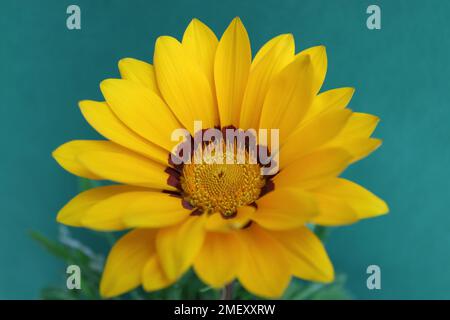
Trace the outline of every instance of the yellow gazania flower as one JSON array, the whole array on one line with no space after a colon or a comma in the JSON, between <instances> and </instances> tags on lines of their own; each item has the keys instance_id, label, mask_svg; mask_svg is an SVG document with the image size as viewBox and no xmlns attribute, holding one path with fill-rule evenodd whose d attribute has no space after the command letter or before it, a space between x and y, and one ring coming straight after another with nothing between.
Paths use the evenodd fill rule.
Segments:
<instances>
[{"instance_id":1,"label":"yellow gazania flower","mask_svg":"<svg viewBox=\"0 0 450 320\"><path fill-rule=\"evenodd\" d=\"M362 187L337 176L350 164L366 156L378 147L381 141L370 137L379 119L369 114L355 113L346 108L354 92L353 88L341 88L319 93L327 68L327 58L324 46L313 47L296 54L292 34L284 34L271 39L259 50L253 60L248 35L240 20L235 18L219 40L207 26L195 19L187 27L181 43L172 37L162 36L156 40L153 65L127 57L118 63L122 79L107 79L100 86L106 102L80 101L82 115L107 141L76 140L64 144L54 151L53 156L63 168L75 175L91 179L114 181L118 184L91 189L76 196L58 213L57 221L67 225L105 231L132 229L115 244L107 260L100 288L103 297L112 297L126 292L142 284L145 290L157 290L171 285L191 267L204 282L213 287L222 287L237 278L248 291L263 297L280 297L293 276L312 281L328 282L334 279L333 267L321 242L306 225L310 223L327 226L343 225L386 213L388 209L383 201ZM176 143L171 140L171 133L178 128L186 128L193 134L193 120L202 120L204 128L223 127L280 129L280 172L273 177L255 176L255 165L238 165L194 164L171 168L168 158Z\"/></svg>"}]
</instances>

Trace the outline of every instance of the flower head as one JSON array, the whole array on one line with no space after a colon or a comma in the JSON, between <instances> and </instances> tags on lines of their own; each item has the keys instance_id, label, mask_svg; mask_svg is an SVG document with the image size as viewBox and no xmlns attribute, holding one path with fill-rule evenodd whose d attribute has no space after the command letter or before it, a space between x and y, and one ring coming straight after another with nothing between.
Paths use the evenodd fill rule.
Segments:
<instances>
[{"instance_id":1,"label":"flower head","mask_svg":"<svg viewBox=\"0 0 450 320\"><path fill-rule=\"evenodd\" d=\"M334 279L333 267L320 241L307 226L311 224L330 226L343 225L386 213L388 209L383 201L359 185L338 177L347 166L374 151L381 141L370 137L379 119L369 114L353 112L346 108L353 94L353 88L340 88L319 93L326 74L327 58L324 46L313 47L296 54L292 35L284 34L271 39L252 57L249 38L240 20L235 18L219 40L207 26L195 19L188 25L181 42L165 35L156 41L153 65L130 58L119 61L120 79L107 79L100 85L105 101L80 101L81 112L91 126L108 140L75 140L58 147L52 154L61 166L75 175L91 179L114 181L112 185L95 188L79 194L61 209L56 220L67 225L104 231L131 230L114 245L107 260L100 288L102 296L111 297L124 293L140 285L149 291L161 289L175 283L191 266L204 282L213 287L222 287L237 278L248 291L263 297L279 297L293 276L312 281L328 282ZM218 135L213 139L196 141L196 136L205 136L207 131ZM185 129L184 140L172 139L178 129ZM271 131L277 132L261 140L261 133ZM238 136L230 137L225 134L230 129ZM276 170L264 173L274 163ZM239 134L247 135L238 144ZM203 130L195 130L198 120Z\"/></svg>"}]
</instances>

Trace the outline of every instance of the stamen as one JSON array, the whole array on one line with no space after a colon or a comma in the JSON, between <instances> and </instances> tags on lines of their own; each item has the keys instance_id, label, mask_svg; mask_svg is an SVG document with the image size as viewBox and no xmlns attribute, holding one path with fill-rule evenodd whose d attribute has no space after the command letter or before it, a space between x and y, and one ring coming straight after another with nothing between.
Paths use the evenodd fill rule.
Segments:
<instances>
[{"instance_id":1,"label":"stamen","mask_svg":"<svg viewBox=\"0 0 450 320\"><path fill-rule=\"evenodd\" d=\"M181 188L184 194L184 199L193 207L200 209L207 214L216 213L221 213L224 218L230 218L235 215L239 207L252 204L257 200L265 183L266 179L261 174L260 169L260 165L256 163L250 163L248 153L245 154L246 160L243 164L238 161L237 150L227 150L224 146L222 156L218 156L213 152L209 153L210 157L198 163L193 162L183 165L182 172L180 179ZM204 151L208 151L208 146L206 146Z\"/></svg>"}]
</instances>

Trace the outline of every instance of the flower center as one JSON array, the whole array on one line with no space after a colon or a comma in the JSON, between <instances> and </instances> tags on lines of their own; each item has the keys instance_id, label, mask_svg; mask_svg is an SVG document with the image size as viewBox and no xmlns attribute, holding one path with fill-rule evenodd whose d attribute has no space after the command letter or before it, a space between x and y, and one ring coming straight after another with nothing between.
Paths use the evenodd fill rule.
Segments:
<instances>
[{"instance_id":1,"label":"flower center","mask_svg":"<svg viewBox=\"0 0 450 320\"><path fill-rule=\"evenodd\" d=\"M198 208L207 213L220 213L225 217L230 217L234 215L239 207L251 204L258 198L265 183L265 178L261 174L259 164L250 163L248 154L245 152L245 161L240 160L235 152L223 151L221 156L217 157L213 152L209 157L205 155L200 163L193 161L188 164L184 164L180 181L186 200L194 207ZM218 161L221 157L223 161Z\"/></svg>"}]
</instances>

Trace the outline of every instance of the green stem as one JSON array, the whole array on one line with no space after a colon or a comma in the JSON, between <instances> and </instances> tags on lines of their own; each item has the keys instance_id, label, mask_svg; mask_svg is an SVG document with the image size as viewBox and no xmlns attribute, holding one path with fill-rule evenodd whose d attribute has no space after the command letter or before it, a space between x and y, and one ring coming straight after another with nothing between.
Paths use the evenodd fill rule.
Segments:
<instances>
[{"instance_id":1,"label":"green stem","mask_svg":"<svg viewBox=\"0 0 450 320\"><path fill-rule=\"evenodd\" d=\"M231 283L227 285L223 288L221 296L221 300L232 300L233 296L233 282L231 282Z\"/></svg>"}]
</instances>

